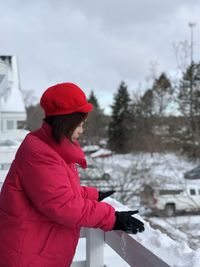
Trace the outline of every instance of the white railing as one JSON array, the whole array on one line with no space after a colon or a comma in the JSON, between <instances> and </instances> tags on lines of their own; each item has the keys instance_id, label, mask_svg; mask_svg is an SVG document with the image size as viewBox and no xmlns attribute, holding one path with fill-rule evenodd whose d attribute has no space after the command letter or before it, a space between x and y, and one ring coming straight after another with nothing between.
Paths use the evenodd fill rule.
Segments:
<instances>
[{"instance_id":1,"label":"white railing","mask_svg":"<svg viewBox=\"0 0 200 267\"><path fill-rule=\"evenodd\" d=\"M102 232L104 231L93 229L88 229L84 228L81 232L81 238L86 238L86 260L82 261L74 261L71 267L101 267L105 266L104 263L104 248L105 243L108 245L119 255L131 266L136 267L168 267L170 266L153 253L136 241L132 236L120 231Z\"/></svg>"}]
</instances>

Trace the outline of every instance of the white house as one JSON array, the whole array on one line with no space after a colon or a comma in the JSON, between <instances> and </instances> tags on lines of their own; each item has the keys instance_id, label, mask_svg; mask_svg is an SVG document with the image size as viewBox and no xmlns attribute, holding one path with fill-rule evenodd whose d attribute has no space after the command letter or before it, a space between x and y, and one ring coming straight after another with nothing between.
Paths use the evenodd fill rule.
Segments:
<instances>
[{"instance_id":1,"label":"white house","mask_svg":"<svg viewBox=\"0 0 200 267\"><path fill-rule=\"evenodd\" d=\"M15 154L21 142L27 134L28 132L27 130L23 129L25 124L26 118L26 112L22 94L20 89L19 74L16 56L0 56L0 189L12 162L15 156Z\"/></svg>"},{"instance_id":2,"label":"white house","mask_svg":"<svg viewBox=\"0 0 200 267\"><path fill-rule=\"evenodd\" d=\"M20 89L19 72L17 61L17 58L14 56L0 56L0 139L16 139L21 141L27 133L27 131L23 130L24 125L26 120L26 112L22 94Z\"/></svg>"}]
</instances>

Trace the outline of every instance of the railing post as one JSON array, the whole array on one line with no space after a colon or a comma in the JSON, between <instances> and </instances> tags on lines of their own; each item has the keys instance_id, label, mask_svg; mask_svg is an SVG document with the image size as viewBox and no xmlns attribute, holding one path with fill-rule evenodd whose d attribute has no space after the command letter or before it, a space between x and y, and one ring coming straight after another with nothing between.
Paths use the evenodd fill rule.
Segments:
<instances>
[{"instance_id":1,"label":"railing post","mask_svg":"<svg viewBox=\"0 0 200 267\"><path fill-rule=\"evenodd\" d=\"M104 265L104 233L103 231L98 229L86 229L86 267L103 267Z\"/></svg>"}]
</instances>

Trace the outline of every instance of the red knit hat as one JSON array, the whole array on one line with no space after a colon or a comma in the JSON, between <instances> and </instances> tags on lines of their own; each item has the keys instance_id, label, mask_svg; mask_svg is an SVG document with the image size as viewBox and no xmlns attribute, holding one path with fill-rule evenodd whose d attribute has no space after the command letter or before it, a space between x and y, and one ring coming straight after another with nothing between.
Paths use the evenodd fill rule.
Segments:
<instances>
[{"instance_id":1,"label":"red knit hat","mask_svg":"<svg viewBox=\"0 0 200 267\"><path fill-rule=\"evenodd\" d=\"M57 84L48 88L43 94L40 100L40 104L41 106L44 110L46 116L59 115L63 115L77 112L81 112L86 113L91 112L93 107L91 103L88 103L84 92L76 85L68 82L66 83Z\"/></svg>"}]
</instances>

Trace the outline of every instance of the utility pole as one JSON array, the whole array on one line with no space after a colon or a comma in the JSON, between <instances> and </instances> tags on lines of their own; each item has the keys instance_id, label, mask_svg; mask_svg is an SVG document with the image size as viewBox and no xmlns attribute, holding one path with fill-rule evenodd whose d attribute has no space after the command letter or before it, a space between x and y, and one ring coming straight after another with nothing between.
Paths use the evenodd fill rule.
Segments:
<instances>
[{"instance_id":1,"label":"utility pole","mask_svg":"<svg viewBox=\"0 0 200 267\"><path fill-rule=\"evenodd\" d=\"M191 33L190 39L191 37L190 41L190 45L191 59L191 67L193 63L193 48L194 44L193 39L193 29L196 25L196 23L194 22L189 22L188 25L190 28L190 35Z\"/></svg>"},{"instance_id":2,"label":"utility pole","mask_svg":"<svg viewBox=\"0 0 200 267\"><path fill-rule=\"evenodd\" d=\"M193 53L193 48L194 44L193 37L193 29L196 25L196 23L194 22L189 22L188 25L190 28L190 49L191 55L190 66L191 72L190 76L191 74L190 81L190 93L191 99L192 101L193 91L193 77L194 79L193 74L194 71L193 66L194 68L193 64L194 66Z\"/></svg>"},{"instance_id":3,"label":"utility pole","mask_svg":"<svg viewBox=\"0 0 200 267\"><path fill-rule=\"evenodd\" d=\"M190 28L190 49L191 55L190 66L189 70L190 70L189 76L190 74L190 120L191 126L192 140L193 148L195 148L196 138L196 134L198 131L198 127L197 123L193 109L195 99L194 98L193 86L194 80L194 67L193 52L193 48L194 44L193 39L193 29L196 25L196 23L194 22L189 22L188 25Z\"/></svg>"}]
</instances>

